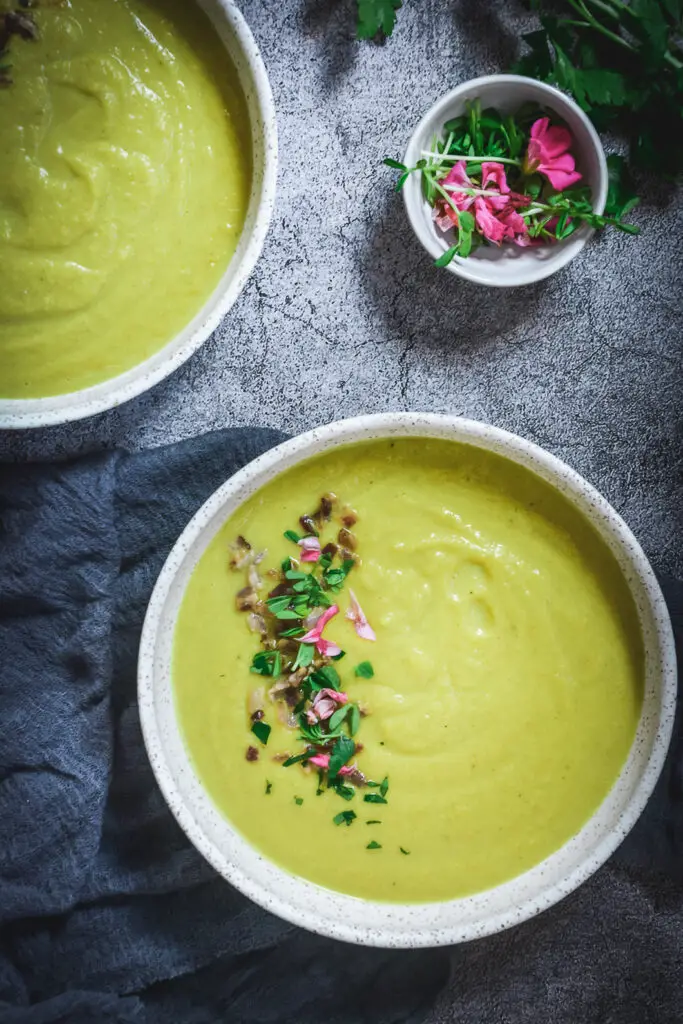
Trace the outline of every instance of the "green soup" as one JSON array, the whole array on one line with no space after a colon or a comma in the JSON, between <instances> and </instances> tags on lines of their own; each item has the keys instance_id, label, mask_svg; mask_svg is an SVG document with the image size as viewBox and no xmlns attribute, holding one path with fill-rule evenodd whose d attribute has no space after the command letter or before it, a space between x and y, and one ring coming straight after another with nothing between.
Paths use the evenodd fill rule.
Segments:
<instances>
[{"instance_id":1,"label":"green soup","mask_svg":"<svg viewBox=\"0 0 683 1024\"><path fill-rule=\"evenodd\" d=\"M283 868L329 888L356 896L389 901L434 901L462 896L497 885L539 863L579 830L608 793L627 757L641 711L644 667L636 612L618 565L590 525L565 499L530 472L491 453L445 441L402 439L339 448L284 472L244 503L210 544L193 573L181 607L175 635L173 678L179 720L198 774L219 808L242 834ZM300 764L285 767L273 757L307 749L268 701L263 721L273 727L265 747L250 730L250 695L256 686L275 682L249 672L259 641L234 603L244 575L229 568L229 544L241 533L256 550L268 549L260 572L301 550L282 536L330 490L353 507L359 519L353 528L360 560L335 598L341 610L325 627L324 635L343 647L346 657L332 663L341 678L340 687L367 712L355 737L363 746L354 761L370 781L389 780L385 803L375 801L381 790L358 785L347 802ZM345 615L351 587L376 634L375 642L360 638ZM354 667L369 660L373 677L356 676ZM343 810L356 813L350 825L333 823ZM248 747L258 750L258 760L247 761Z\"/></svg>"},{"instance_id":2,"label":"green soup","mask_svg":"<svg viewBox=\"0 0 683 1024\"><path fill-rule=\"evenodd\" d=\"M154 354L192 320L217 285L234 252L244 223L251 184L251 148L248 116L235 71L207 17L191 0L73 0L32 8L40 35L38 42L11 41L12 85L0 91L0 396L8 398L42 397L84 388L120 374Z\"/></svg>"}]
</instances>

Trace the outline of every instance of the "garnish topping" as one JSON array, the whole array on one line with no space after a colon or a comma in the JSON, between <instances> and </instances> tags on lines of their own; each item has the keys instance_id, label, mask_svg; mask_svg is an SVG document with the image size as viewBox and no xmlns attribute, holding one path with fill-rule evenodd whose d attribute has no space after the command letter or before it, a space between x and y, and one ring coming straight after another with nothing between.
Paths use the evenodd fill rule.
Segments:
<instances>
[{"instance_id":1,"label":"garnish topping","mask_svg":"<svg viewBox=\"0 0 683 1024\"><path fill-rule=\"evenodd\" d=\"M266 780L265 789L265 795L270 795L270 794L272 790L272 784L270 781Z\"/></svg>"},{"instance_id":2,"label":"garnish topping","mask_svg":"<svg viewBox=\"0 0 683 1024\"><path fill-rule=\"evenodd\" d=\"M302 562L317 562L321 556L321 548L319 539L317 537L307 536L300 539L297 543L302 549Z\"/></svg>"},{"instance_id":3,"label":"garnish topping","mask_svg":"<svg viewBox=\"0 0 683 1024\"><path fill-rule=\"evenodd\" d=\"M341 705L346 705L348 701L348 697L346 693L326 688L317 691L313 699L313 703L306 713L309 724L315 724L331 718Z\"/></svg>"},{"instance_id":4,"label":"garnish topping","mask_svg":"<svg viewBox=\"0 0 683 1024\"><path fill-rule=\"evenodd\" d=\"M339 609L336 605L332 605L321 614L316 623L299 641L302 644L313 644L321 655L329 657L339 656L342 652L340 647L332 641L327 640L322 637L322 633L327 622L339 613Z\"/></svg>"},{"instance_id":5,"label":"garnish topping","mask_svg":"<svg viewBox=\"0 0 683 1024\"><path fill-rule=\"evenodd\" d=\"M381 845L374 840L367 844L366 849L370 850L381 849L382 847Z\"/></svg>"},{"instance_id":6,"label":"garnish topping","mask_svg":"<svg viewBox=\"0 0 683 1024\"><path fill-rule=\"evenodd\" d=\"M251 727L251 731L264 746L267 745L269 736L271 731L271 726L263 721L254 721Z\"/></svg>"},{"instance_id":7,"label":"garnish topping","mask_svg":"<svg viewBox=\"0 0 683 1024\"><path fill-rule=\"evenodd\" d=\"M364 798L369 802L384 803L389 781L369 783L354 759L364 747L354 739L368 710L354 701L334 664L345 655L337 643L323 636L328 623L339 614L339 606L331 596L343 590L350 572L359 565L357 535L351 531L359 517L346 506L334 514L338 499L332 494L324 494L315 512L298 517L303 535L288 529L283 536L301 550L298 558L288 557L261 575L258 568L264 557L241 535L231 547L230 567L246 573L248 583L237 592L237 608L247 613L245 619L249 631L261 642L252 658L249 671L261 678L261 685L248 696L247 709L249 727L261 744L267 745L271 732L266 709L273 705L281 722L305 745L300 751L276 753L271 759L288 769L298 765L304 774L317 769L316 796L331 791L344 801L354 800L358 789L367 785L379 791ZM354 593L350 592L349 616L361 637L376 639ZM356 665L355 677L371 678L375 672L368 661ZM355 811L343 811L333 819L336 824L350 824L356 817ZM258 747L249 747L247 760L259 758ZM304 797L294 796L294 802L300 806ZM265 793L270 794L273 785L267 781ZM332 530L333 540L327 541L327 530Z\"/></svg>"},{"instance_id":8,"label":"garnish topping","mask_svg":"<svg viewBox=\"0 0 683 1024\"><path fill-rule=\"evenodd\" d=\"M333 820L333 824L340 825L344 824L349 827L356 817L354 810L347 810L341 812L334 816Z\"/></svg>"},{"instance_id":9,"label":"garnish topping","mask_svg":"<svg viewBox=\"0 0 683 1024\"><path fill-rule=\"evenodd\" d=\"M409 855L410 853L411 852L407 850L402 847L399 847L400 852L405 855Z\"/></svg>"},{"instance_id":10,"label":"garnish topping","mask_svg":"<svg viewBox=\"0 0 683 1024\"><path fill-rule=\"evenodd\" d=\"M376 636L374 631L370 625L359 603L353 590L349 589L350 602L349 607L346 613L346 618L353 622L356 632L360 638L372 641L376 641Z\"/></svg>"}]
</instances>

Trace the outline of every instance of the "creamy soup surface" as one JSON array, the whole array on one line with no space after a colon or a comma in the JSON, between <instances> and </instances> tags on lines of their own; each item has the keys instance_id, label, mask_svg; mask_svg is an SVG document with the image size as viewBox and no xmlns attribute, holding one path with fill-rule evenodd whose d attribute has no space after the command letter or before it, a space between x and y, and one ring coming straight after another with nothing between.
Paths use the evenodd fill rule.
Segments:
<instances>
[{"instance_id":1,"label":"creamy soup surface","mask_svg":"<svg viewBox=\"0 0 683 1024\"><path fill-rule=\"evenodd\" d=\"M35 43L12 38L10 53L12 84L0 93L0 398L46 397L94 385L132 368L159 350L197 315L225 272L242 231L251 187L251 141L246 105L234 68L207 17L192 0L70 0L31 7L40 36Z\"/></svg>"},{"instance_id":2,"label":"creamy soup surface","mask_svg":"<svg viewBox=\"0 0 683 1024\"><path fill-rule=\"evenodd\" d=\"M284 472L253 496L228 521L203 554L187 587L175 631L173 680L179 718L196 771L220 810L249 841L281 866L320 885L352 895L386 901L437 901L482 891L524 872L551 854L581 828L607 794L628 755L641 711L644 663L636 612L619 567L587 521L539 478L511 462L471 447L440 440L399 439L369 442L333 450ZM354 530L359 560L336 599L341 612L327 623L323 634L346 651L336 663L341 689L367 712L354 739L363 746L353 761L370 781L389 780L385 804L365 802L365 795L379 791L358 786L348 802L299 764L285 768L273 757L306 749L297 732L281 722L278 706L267 703L264 720L272 728L266 747L252 733L248 699L264 680L249 670L260 643L234 602L244 578L229 567L230 544L240 534L257 550L268 549L260 571L300 551L282 532L297 529L300 514L316 509L321 495L331 491L358 513ZM359 637L347 618L350 586L376 635L375 642ZM355 675L355 666L369 660L375 673L370 679ZM357 815L349 825L334 823L335 816L350 809ZM338 528L332 524L323 531L321 544ZM249 746L258 750L258 760L247 760Z\"/></svg>"}]
</instances>

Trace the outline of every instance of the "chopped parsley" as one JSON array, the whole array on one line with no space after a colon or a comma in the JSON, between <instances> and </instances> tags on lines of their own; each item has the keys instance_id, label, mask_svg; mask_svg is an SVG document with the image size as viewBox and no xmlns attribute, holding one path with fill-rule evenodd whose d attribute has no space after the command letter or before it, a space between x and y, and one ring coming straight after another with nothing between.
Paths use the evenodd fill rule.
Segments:
<instances>
[{"instance_id":1,"label":"chopped parsley","mask_svg":"<svg viewBox=\"0 0 683 1024\"><path fill-rule=\"evenodd\" d=\"M377 819L371 819L366 821L366 824L369 825L382 824L381 820Z\"/></svg>"},{"instance_id":2,"label":"chopped parsley","mask_svg":"<svg viewBox=\"0 0 683 1024\"><path fill-rule=\"evenodd\" d=\"M376 794L366 794L364 797L364 802L376 804L387 804L388 802L383 796Z\"/></svg>"},{"instance_id":3,"label":"chopped parsley","mask_svg":"<svg viewBox=\"0 0 683 1024\"><path fill-rule=\"evenodd\" d=\"M381 796L385 798L388 791L389 785L388 777L385 777L380 785L379 790Z\"/></svg>"},{"instance_id":4,"label":"chopped parsley","mask_svg":"<svg viewBox=\"0 0 683 1024\"><path fill-rule=\"evenodd\" d=\"M265 795L270 795L270 794L272 790L272 784L270 781L266 780L265 789Z\"/></svg>"},{"instance_id":5,"label":"chopped parsley","mask_svg":"<svg viewBox=\"0 0 683 1024\"><path fill-rule=\"evenodd\" d=\"M356 817L354 810L347 810L341 812L334 816L333 823L338 826L344 824L349 827Z\"/></svg>"},{"instance_id":6,"label":"chopped parsley","mask_svg":"<svg viewBox=\"0 0 683 1024\"><path fill-rule=\"evenodd\" d=\"M381 845L374 840L367 844L366 849L370 850L381 849L382 847Z\"/></svg>"},{"instance_id":7,"label":"chopped parsley","mask_svg":"<svg viewBox=\"0 0 683 1024\"><path fill-rule=\"evenodd\" d=\"M353 740L346 736L340 736L336 741L332 750L330 757L328 769L328 779L331 783L336 779L341 768L345 765L355 752L355 744Z\"/></svg>"},{"instance_id":8,"label":"chopped parsley","mask_svg":"<svg viewBox=\"0 0 683 1024\"><path fill-rule=\"evenodd\" d=\"M402 847L399 847L401 853L405 855L410 855L410 851L407 850Z\"/></svg>"},{"instance_id":9,"label":"chopped parsley","mask_svg":"<svg viewBox=\"0 0 683 1024\"><path fill-rule=\"evenodd\" d=\"M267 745L271 730L271 726L263 721L256 721L251 725L251 730L254 734L264 746Z\"/></svg>"},{"instance_id":10,"label":"chopped parsley","mask_svg":"<svg viewBox=\"0 0 683 1024\"><path fill-rule=\"evenodd\" d=\"M280 675L282 670L282 659L279 651L261 651L254 654L250 670L253 673L265 676L271 676L276 677Z\"/></svg>"},{"instance_id":11,"label":"chopped parsley","mask_svg":"<svg viewBox=\"0 0 683 1024\"><path fill-rule=\"evenodd\" d=\"M286 530L284 533L284 538L296 544L297 544L302 537L293 530Z\"/></svg>"},{"instance_id":12,"label":"chopped parsley","mask_svg":"<svg viewBox=\"0 0 683 1024\"><path fill-rule=\"evenodd\" d=\"M355 667L355 676L368 679L374 677L374 670L372 664L368 661L363 661Z\"/></svg>"},{"instance_id":13,"label":"chopped parsley","mask_svg":"<svg viewBox=\"0 0 683 1024\"><path fill-rule=\"evenodd\" d=\"M298 806L302 805L304 801L303 798L302 798L298 796L294 796L294 801Z\"/></svg>"}]
</instances>

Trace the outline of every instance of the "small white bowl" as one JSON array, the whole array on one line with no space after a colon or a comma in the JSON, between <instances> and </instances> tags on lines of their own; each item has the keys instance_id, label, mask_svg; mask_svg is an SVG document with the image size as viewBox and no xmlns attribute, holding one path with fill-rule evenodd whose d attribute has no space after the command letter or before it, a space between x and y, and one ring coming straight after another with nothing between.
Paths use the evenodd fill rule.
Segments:
<instances>
[{"instance_id":1,"label":"small white bowl","mask_svg":"<svg viewBox=\"0 0 683 1024\"><path fill-rule=\"evenodd\" d=\"M410 141L403 162L411 168L431 147L434 136L441 137L444 122L464 113L466 101L481 100L482 108L493 107L503 113L513 113L526 103L531 102L558 115L572 133L574 140L573 153L584 182L592 188L594 213L603 213L607 195L608 175L604 151L592 123L574 101L553 87L529 78L512 75L491 75L465 82L437 101L421 120ZM577 255L594 232L585 224L567 239L552 245L524 248L511 244L481 247L466 259L456 256L447 267L452 273L479 284L498 287L520 286L538 281L553 274ZM410 175L402 191L409 220L420 242L434 259L439 258L452 244L448 236L438 229L433 220L432 209L422 194L421 177L417 172Z\"/></svg>"},{"instance_id":2,"label":"small white bowl","mask_svg":"<svg viewBox=\"0 0 683 1024\"><path fill-rule=\"evenodd\" d=\"M253 170L251 193L242 234L235 252L221 280L203 307L186 327L155 354L124 373L96 385L73 392L41 398L16 399L0 398L0 429L16 429L49 426L95 415L132 399L161 381L188 359L212 334L240 295L260 255L274 208L277 171L277 132L275 108L267 73L257 44L241 13L231 0L193 0L205 10L235 67L246 101L251 124Z\"/></svg>"},{"instance_id":3,"label":"small white bowl","mask_svg":"<svg viewBox=\"0 0 683 1024\"><path fill-rule=\"evenodd\" d=\"M356 943L388 947L428 947L470 940L513 926L546 909L571 892L603 864L632 827L645 806L660 773L672 731L677 690L675 648L668 612L652 569L629 528L605 500L571 468L532 443L497 428L461 418L417 413L399 413L359 417L322 427L279 445L242 469L218 489L193 518L170 553L152 594L142 633L138 669L139 714L148 755L164 798L191 841L223 877L260 905L287 920L320 934ZM507 883L469 897L425 904L393 904L360 899L325 889L283 870L256 850L218 810L196 774L177 721L171 676L173 639L178 612L190 576L206 548L231 514L260 487L288 468L323 451L362 440L401 436L445 438L493 451L527 467L562 493L585 515L610 548L621 567L638 612L645 654L644 702L636 735L627 761L607 797L579 833L543 862Z\"/></svg>"}]
</instances>

